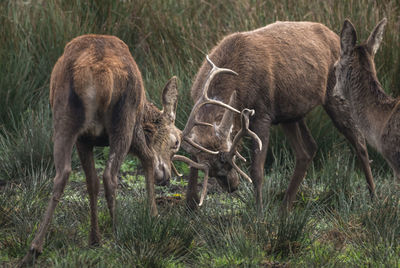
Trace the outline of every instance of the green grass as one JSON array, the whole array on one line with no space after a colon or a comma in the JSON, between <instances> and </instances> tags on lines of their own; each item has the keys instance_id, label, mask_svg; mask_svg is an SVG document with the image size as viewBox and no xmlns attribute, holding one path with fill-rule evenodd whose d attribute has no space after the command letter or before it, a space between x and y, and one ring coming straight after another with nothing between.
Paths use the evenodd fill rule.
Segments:
<instances>
[{"instance_id":1,"label":"green grass","mask_svg":"<svg viewBox=\"0 0 400 268\"><path fill-rule=\"evenodd\" d=\"M118 220L117 233L113 234L103 190L99 199L99 221L102 243L97 249L88 247L89 220L86 187L76 154L73 157L73 173L53 219L53 223L47 235L43 255L37 260L40 267L228 267L283 266L303 267L384 266L395 267L400 265L400 189L385 161L374 151L370 150L371 164L377 186L377 199L370 200L363 173L358 169L358 163L344 138L335 130L322 109L315 109L307 118L307 123L320 149L299 191L293 211L284 217L279 208L294 166L294 157L279 128L274 128L270 140L264 188L264 210L262 216L256 216L252 186L243 181L238 192L234 194L225 194L212 182L205 205L197 212L186 211L183 200L187 184L185 179L174 179L169 187L157 187L160 217L150 218L145 207L145 187L143 175L138 172L140 165L135 158L129 157L122 166L120 188L118 192ZM360 40L365 39L378 21L384 17L389 18L383 41L375 60L378 76L386 91L394 96L400 95L400 27L400 1L347 1L279 0L263 1L254 0L236 1L153 0L119 1L64 1L56 0L42 1L2 0L0 7L0 182L7 182L5 186L0 186L0 265L13 267L25 254L41 219L51 192L53 178L51 115L48 103L49 80L52 68L67 42L79 35L89 33L116 35L127 43L142 73L148 98L160 106L161 89L172 75L179 77L179 101L176 125L182 130L191 108L190 85L205 56L220 39L229 33L254 29L279 20L304 20L322 22L338 34L345 18L350 18L356 27ZM102 171L109 149L96 149L96 168ZM187 165L179 164L178 169L188 174Z\"/></svg>"},{"instance_id":2,"label":"green grass","mask_svg":"<svg viewBox=\"0 0 400 268\"><path fill-rule=\"evenodd\" d=\"M195 212L186 210L184 200L168 203L168 199L159 205L160 217L150 217L145 205L145 187L140 175L133 175L132 179L125 181L132 171L123 169L122 173L126 172L118 194L117 209L117 233L113 234L103 192L99 196L99 219L102 242L98 248L90 248L87 243L89 228L88 205L84 179L77 172L68 186L64 197L57 209L49 232L46 237L44 252L36 262L41 267L100 267L109 266L122 267L135 265L139 267L219 267L271 265L310 266L373 266L380 265L395 266L399 264L400 211L399 200L400 189L393 187L393 177L387 174L374 174L378 181L377 199L371 202L364 178L353 170L354 157L329 156L322 160L327 172L311 168L307 177L300 189L294 209L286 217L280 210L281 200L289 178L287 174L293 164L290 156L282 156L282 161L273 163L264 187L264 210L262 216L257 215L254 204L252 186L243 180L238 192L234 194L223 193L213 182L204 207ZM51 183L45 177L33 177L29 184L8 184L0 196L1 211L0 224L0 261L11 266L16 264L26 251L43 213L51 188ZM173 190L165 187L157 187L158 197L166 196L165 191L172 195L182 193L182 189Z\"/></svg>"}]
</instances>

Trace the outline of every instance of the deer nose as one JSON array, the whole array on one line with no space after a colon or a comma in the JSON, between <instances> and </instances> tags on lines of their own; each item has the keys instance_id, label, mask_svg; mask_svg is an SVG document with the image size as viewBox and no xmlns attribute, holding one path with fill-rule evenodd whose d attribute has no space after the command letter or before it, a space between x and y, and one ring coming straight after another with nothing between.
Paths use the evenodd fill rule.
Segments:
<instances>
[{"instance_id":1,"label":"deer nose","mask_svg":"<svg viewBox=\"0 0 400 268\"><path fill-rule=\"evenodd\" d=\"M155 179L155 184L159 186L165 186L169 185L170 178L171 176L170 171L166 168L165 164L161 163L157 166L158 172L156 172L157 175Z\"/></svg>"}]
</instances>

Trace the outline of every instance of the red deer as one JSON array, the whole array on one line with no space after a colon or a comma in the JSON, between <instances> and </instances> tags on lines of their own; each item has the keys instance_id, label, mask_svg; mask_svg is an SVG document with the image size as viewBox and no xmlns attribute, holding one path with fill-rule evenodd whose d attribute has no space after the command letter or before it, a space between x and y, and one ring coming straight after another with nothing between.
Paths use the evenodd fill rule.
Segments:
<instances>
[{"instance_id":1,"label":"red deer","mask_svg":"<svg viewBox=\"0 0 400 268\"><path fill-rule=\"evenodd\" d=\"M339 36L322 24L309 22L277 22L253 31L234 33L224 38L210 53L210 61L203 63L197 74L191 90L191 96L195 103L182 135L182 148L193 156L196 162L176 156L174 160L184 160L191 166L187 196L188 205L194 207L200 202L196 191L197 183L198 169L203 169L207 175L216 178L219 184L230 191L234 191L239 183L238 174L244 174L236 168L232 157L242 158L236 151L238 142L232 142L232 138L238 132L241 125L239 118L246 119L244 115L236 116L245 108L252 109L256 112L250 121L250 129L261 139L262 147L260 151L260 143L254 136L250 174L254 184L257 209L262 210L262 189L270 126L280 124L296 156L295 169L285 195L283 205L288 208L292 205L299 186L318 148L303 118L315 107L321 104L336 126L355 148L357 155L361 161L370 192L373 194L375 186L370 168L368 154L364 138L355 127L348 113L332 95L335 82L334 65L339 56ZM216 64L223 69L218 76L213 75ZM204 198L206 185L205 181L200 203Z\"/></svg>"},{"instance_id":2,"label":"red deer","mask_svg":"<svg viewBox=\"0 0 400 268\"><path fill-rule=\"evenodd\" d=\"M91 230L89 236L89 243L94 246L100 242L97 214L97 201L99 190L99 182L94 165L93 146L110 146L109 155L103 175L103 182L108 207L114 227L116 190L118 185L117 175L126 153L134 153L141 161L145 173L149 207L152 215L157 215L154 188L154 183L165 183L170 177L172 156L177 152L180 146L181 132L174 126L178 92L175 76L166 85L162 94L163 111L159 111L156 106L146 100L141 74L126 44L115 36L97 35L84 35L74 39L66 45L63 55L59 58L52 71L50 85L50 101L53 117L54 160L56 172L54 180L53 193L42 221L23 263L29 262L42 251L44 238L57 204L60 200L71 170L71 157L73 146L76 146L86 178L87 189L90 199L91 221Z\"/></svg>"},{"instance_id":3,"label":"red deer","mask_svg":"<svg viewBox=\"0 0 400 268\"><path fill-rule=\"evenodd\" d=\"M356 45L357 37L356 31L350 20L345 20L341 33L340 40L340 55L339 59L335 65L337 82L334 91L338 99L341 99L343 104L349 107L352 117L360 131L365 137L368 143L378 151L386 160L393 170L396 177L400 180L400 152L397 146L400 140L399 128L400 116L399 106L400 102L398 98L394 99L385 93L377 77L374 61L374 57L378 49L383 38L384 29L387 22L386 18L379 22L371 33L367 40L359 45Z\"/></svg>"}]
</instances>

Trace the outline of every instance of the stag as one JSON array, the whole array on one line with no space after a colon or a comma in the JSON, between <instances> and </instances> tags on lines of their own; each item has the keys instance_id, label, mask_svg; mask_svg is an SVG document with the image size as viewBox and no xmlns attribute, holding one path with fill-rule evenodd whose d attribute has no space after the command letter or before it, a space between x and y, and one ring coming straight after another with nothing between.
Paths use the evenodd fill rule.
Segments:
<instances>
[{"instance_id":1,"label":"stag","mask_svg":"<svg viewBox=\"0 0 400 268\"><path fill-rule=\"evenodd\" d=\"M400 115L399 106L400 102L398 98L395 99L385 93L377 77L374 61L374 58L383 38L384 29L387 21L384 17L376 26L369 36L367 40L359 45L356 45L357 37L356 31L350 20L345 20L340 37L340 57L335 65L337 82L334 90L338 99L342 100L343 104L349 107L352 117L369 144L381 154L389 164L393 171L395 176L400 180L400 151L397 145L400 140L400 130L399 125Z\"/></svg>"},{"instance_id":2,"label":"stag","mask_svg":"<svg viewBox=\"0 0 400 268\"><path fill-rule=\"evenodd\" d=\"M90 198L91 226L89 237L89 244L94 245L99 244L100 239L97 215L97 201L99 190L99 180L96 174L93 152L94 146L110 146L109 155L103 175L103 181L107 203L113 224L115 227L115 204L118 181L117 175L123 160L128 152L138 156L144 168L149 207L152 215L157 215L154 188L154 183L164 184L170 179L172 155L176 153L180 146L181 132L174 125L178 94L175 76L166 85L162 94L163 111L158 110L155 105L146 100L141 74L125 43L116 37L103 35L83 35L74 39L66 45L63 55L59 58L52 71L50 85L50 101L53 117L54 160L56 171L52 195L42 221L23 263L27 263L42 252L44 239L56 206L60 200L71 170L71 155L75 144L86 178L87 189Z\"/></svg>"},{"instance_id":3,"label":"stag","mask_svg":"<svg viewBox=\"0 0 400 268\"><path fill-rule=\"evenodd\" d=\"M211 52L209 58L202 65L197 74L191 90L191 95L195 104L182 134L182 148L191 155L192 159L174 156L174 160L183 160L191 166L187 193L187 202L190 207L195 207L203 201L207 180L203 185L202 195L199 201L197 190L198 169L203 170L205 174L216 178L219 184L229 191L235 191L239 183L239 174L243 176L243 172L238 169L234 161L235 157L243 159L237 151L240 143L235 133L245 133L238 130L249 121L249 130L254 133L252 150L250 176L244 175L248 180L252 179L255 190L255 197L258 210L262 210L262 188L265 162L271 125L280 124L296 156L295 168L283 202L283 207L290 208L294 200L299 186L318 148L303 118L315 107L321 104L334 124L354 147L357 155L361 161L370 192L373 194L375 187L370 168L365 140L348 115L348 110L332 95L335 82L334 64L339 56L339 37L322 24L309 22L277 22L253 31L234 33L224 38ZM250 121L249 114L250 109L255 112ZM218 72L216 66L222 67Z\"/></svg>"}]
</instances>

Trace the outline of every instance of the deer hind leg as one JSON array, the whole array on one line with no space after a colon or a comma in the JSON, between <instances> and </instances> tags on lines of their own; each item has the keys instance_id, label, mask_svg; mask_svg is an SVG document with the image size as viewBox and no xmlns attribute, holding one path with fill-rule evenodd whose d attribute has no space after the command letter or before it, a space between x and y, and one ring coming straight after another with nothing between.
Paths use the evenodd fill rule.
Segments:
<instances>
[{"instance_id":1,"label":"deer hind leg","mask_svg":"<svg viewBox=\"0 0 400 268\"><path fill-rule=\"evenodd\" d=\"M306 174L306 172L317 150L317 146L306 125L303 118L299 121L294 123L290 123L282 124L282 128L291 146L294 151L296 159L295 169L293 174L289 185L284 198L283 203L284 208L290 209L292 205L299 187Z\"/></svg>"},{"instance_id":2,"label":"deer hind leg","mask_svg":"<svg viewBox=\"0 0 400 268\"><path fill-rule=\"evenodd\" d=\"M79 157L85 174L86 180L87 189L89 196L90 207L91 217L91 230L89 236L89 245L99 245L100 241L100 234L98 224L97 203L99 191L99 181L96 173L93 154L93 146L86 144L78 140L76 145Z\"/></svg>"},{"instance_id":3,"label":"deer hind leg","mask_svg":"<svg viewBox=\"0 0 400 268\"><path fill-rule=\"evenodd\" d=\"M351 143L355 150L358 158L361 164L367 183L372 198L375 194L375 185L370 166L370 162L369 158L365 139L361 132L358 129L356 123L351 117L351 114L348 106L343 101L339 103L340 100L334 98L330 98L328 103L324 107L328 115L329 115L335 126L347 139Z\"/></svg>"},{"instance_id":4,"label":"deer hind leg","mask_svg":"<svg viewBox=\"0 0 400 268\"><path fill-rule=\"evenodd\" d=\"M259 146L257 142L253 140L252 151L252 162L250 174L253 181L255 193L256 208L260 216L263 209L262 194L263 183L264 175L264 167L266 159L269 139L270 127L270 120L259 120L255 119L255 120L251 122L252 129L258 136L262 142L262 149L263 150L259 151Z\"/></svg>"},{"instance_id":5,"label":"deer hind leg","mask_svg":"<svg viewBox=\"0 0 400 268\"><path fill-rule=\"evenodd\" d=\"M32 261L32 258L36 257L41 254L43 248L44 238L48 229L56 207L59 202L71 171L71 155L73 146L76 140L77 134L73 133L69 130L64 128L60 129L55 127L54 140L54 160L56 171L56 175L54 179L53 192L48 204L44 217L34 238L31 244L30 250L22 262L26 264Z\"/></svg>"}]
</instances>

